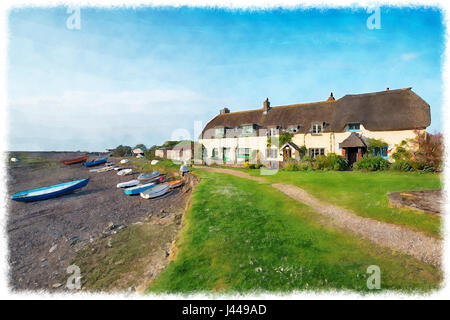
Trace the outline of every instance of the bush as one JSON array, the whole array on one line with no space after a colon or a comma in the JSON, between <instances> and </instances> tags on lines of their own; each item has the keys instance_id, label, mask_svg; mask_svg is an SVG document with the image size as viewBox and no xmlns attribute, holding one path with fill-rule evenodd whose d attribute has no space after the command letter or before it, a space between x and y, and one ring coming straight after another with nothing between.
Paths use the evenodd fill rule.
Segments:
<instances>
[{"instance_id":1,"label":"bush","mask_svg":"<svg viewBox=\"0 0 450 320\"><path fill-rule=\"evenodd\" d=\"M387 160L379 156L374 156L367 154L366 154L358 161L353 164L353 168L357 170L372 171L385 170L389 168L390 164Z\"/></svg>"},{"instance_id":2,"label":"bush","mask_svg":"<svg viewBox=\"0 0 450 320\"><path fill-rule=\"evenodd\" d=\"M319 156L315 158L314 164L314 168L320 170L345 170L348 166L348 161L343 158L342 156L332 153L331 153L326 156Z\"/></svg>"},{"instance_id":3,"label":"bush","mask_svg":"<svg viewBox=\"0 0 450 320\"><path fill-rule=\"evenodd\" d=\"M287 164L286 164L283 169L285 171L298 171L300 170L300 166L296 163L295 162L291 162Z\"/></svg>"}]
</instances>

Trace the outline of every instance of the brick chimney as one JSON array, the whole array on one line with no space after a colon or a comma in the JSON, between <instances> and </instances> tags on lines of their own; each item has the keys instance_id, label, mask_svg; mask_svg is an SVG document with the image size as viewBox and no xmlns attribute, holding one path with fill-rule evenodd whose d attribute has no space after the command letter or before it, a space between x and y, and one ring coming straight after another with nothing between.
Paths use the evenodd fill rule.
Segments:
<instances>
[{"instance_id":1,"label":"brick chimney","mask_svg":"<svg viewBox=\"0 0 450 320\"><path fill-rule=\"evenodd\" d=\"M219 114L223 114L230 113L230 110L229 109L225 107L226 108L221 109L219 112Z\"/></svg>"},{"instance_id":2,"label":"brick chimney","mask_svg":"<svg viewBox=\"0 0 450 320\"><path fill-rule=\"evenodd\" d=\"M327 101L334 101L335 99L332 92L330 92L330 96L328 97Z\"/></svg>"},{"instance_id":3,"label":"brick chimney","mask_svg":"<svg viewBox=\"0 0 450 320\"><path fill-rule=\"evenodd\" d=\"M267 97L263 104L263 111L265 115L270 109L271 109L269 100Z\"/></svg>"}]
</instances>

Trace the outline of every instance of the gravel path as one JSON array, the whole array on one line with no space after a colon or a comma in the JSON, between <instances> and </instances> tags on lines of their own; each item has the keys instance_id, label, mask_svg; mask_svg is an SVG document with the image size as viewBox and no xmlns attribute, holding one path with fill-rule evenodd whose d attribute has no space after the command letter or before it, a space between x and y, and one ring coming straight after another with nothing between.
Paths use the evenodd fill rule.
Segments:
<instances>
[{"instance_id":1,"label":"gravel path","mask_svg":"<svg viewBox=\"0 0 450 320\"><path fill-rule=\"evenodd\" d=\"M272 186L290 197L311 207L317 212L332 218L338 224L367 239L380 245L388 247L411 255L422 261L436 266L441 268L442 242L438 239L427 236L419 232L413 231L407 228L367 218L361 217L345 209L325 203L312 196L302 189L298 187L287 184L277 183ZM213 172L230 174L239 177L261 182L265 182L265 178L254 177L244 172L230 169L198 167Z\"/></svg>"}]
</instances>

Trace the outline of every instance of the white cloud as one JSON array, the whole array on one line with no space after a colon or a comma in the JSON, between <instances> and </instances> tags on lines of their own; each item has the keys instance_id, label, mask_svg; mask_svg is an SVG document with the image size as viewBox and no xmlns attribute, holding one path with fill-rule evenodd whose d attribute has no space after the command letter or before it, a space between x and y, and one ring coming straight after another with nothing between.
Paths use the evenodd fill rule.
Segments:
<instances>
[{"instance_id":1,"label":"white cloud","mask_svg":"<svg viewBox=\"0 0 450 320\"><path fill-rule=\"evenodd\" d=\"M405 53L401 55L401 59L404 61L409 61L414 59L420 56L420 53L416 52L407 52L409 53Z\"/></svg>"}]
</instances>

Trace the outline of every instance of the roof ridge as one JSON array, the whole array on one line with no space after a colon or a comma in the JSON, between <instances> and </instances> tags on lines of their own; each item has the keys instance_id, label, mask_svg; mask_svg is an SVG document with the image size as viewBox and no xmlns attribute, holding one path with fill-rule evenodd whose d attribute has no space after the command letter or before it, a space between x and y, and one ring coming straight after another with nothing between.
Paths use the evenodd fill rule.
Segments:
<instances>
[{"instance_id":1,"label":"roof ridge","mask_svg":"<svg viewBox=\"0 0 450 320\"><path fill-rule=\"evenodd\" d=\"M392 89L374 92L361 93L357 94L347 94L343 97L350 96L368 96L372 95L385 94L396 93L404 91L411 91L412 87L405 87L407 88Z\"/></svg>"}]
</instances>

